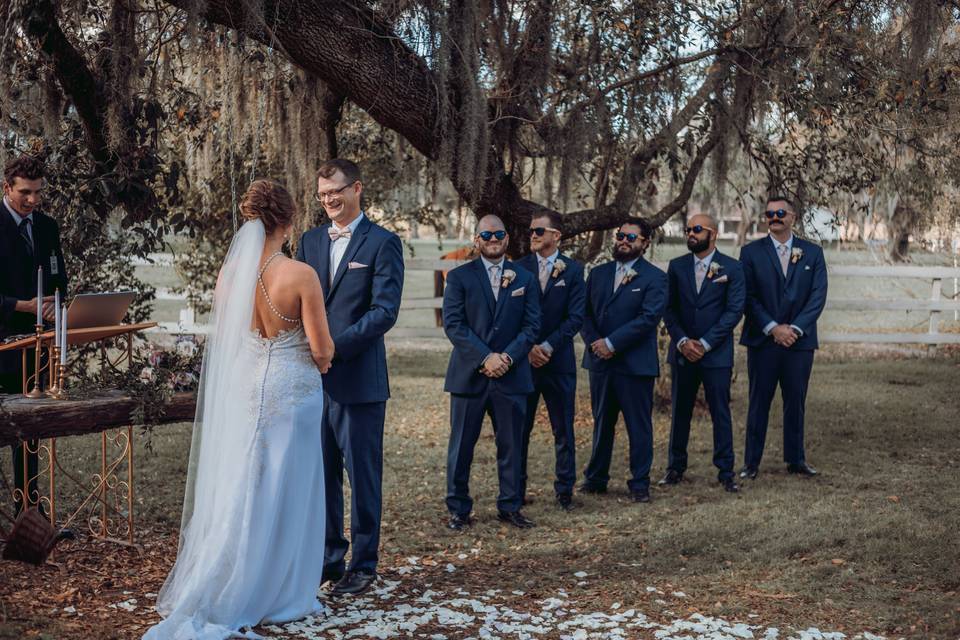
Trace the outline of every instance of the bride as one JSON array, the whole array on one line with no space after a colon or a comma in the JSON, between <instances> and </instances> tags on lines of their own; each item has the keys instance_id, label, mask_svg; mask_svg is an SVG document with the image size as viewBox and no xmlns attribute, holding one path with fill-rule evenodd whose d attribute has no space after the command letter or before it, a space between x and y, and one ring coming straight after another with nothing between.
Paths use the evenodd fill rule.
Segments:
<instances>
[{"instance_id":1,"label":"bride","mask_svg":"<svg viewBox=\"0 0 960 640\"><path fill-rule=\"evenodd\" d=\"M295 208L290 194L278 183L259 179L248 188L240 207L246 221L234 237L218 278L197 403L177 561L159 594L157 610L165 619L146 633L144 640L222 640L229 637L260 638L248 628L261 623L285 623L320 611L316 596L323 568L325 509L320 424L323 398L321 376L329 367L335 349L328 328L321 285L313 268L285 257L280 250L290 234Z\"/></svg>"}]
</instances>

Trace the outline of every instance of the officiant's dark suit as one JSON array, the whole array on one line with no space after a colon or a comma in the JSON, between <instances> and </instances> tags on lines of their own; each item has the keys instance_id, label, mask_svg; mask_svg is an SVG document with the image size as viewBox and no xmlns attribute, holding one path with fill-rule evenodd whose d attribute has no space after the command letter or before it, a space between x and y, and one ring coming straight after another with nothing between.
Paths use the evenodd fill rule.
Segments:
<instances>
[{"instance_id":1,"label":"officiant's dark suit","mask_svg":"<svg viewBox=\"0 0 960 640\"><path fill-rule=\"evenodd\" d=\"M448 447L446 505L452 517L450 528L469 523L473 504L469 491L469 477L475 449L485 414L490 413L494 426L499 484L497 507L502 519L518 526L526 526L526 519L517 520L521 505L521 442L528 394L533 391L531 369L527 356L540 330L540 303L537 282L533 275L506 259L494 264L497 282L501 283L495 296L491 277L481 257L448 272L443 303L444 331L453 345L443 389L451 394L451 433ZM501 377L491 378L479 372L489 355L508 354L510 366ZM516 274L507 286L503 286L502 278L510 272Z\"/></svg>"},{"instance_id":2,"label":"officiant's dark suit","mask_svg":"<svg viewBox=\"0 0 960 640\"><path fill-rule=\"evenodd\" d=\"M783 400L784 459L791 473L814 475L815 471L807 465L804 447L804 421L805 399L815 351L818 347L817 321L824 308L827 294L827 271L822 249L818 245L789 234L796 215L788 201L782 199L768 203L767 217L772 230L783 229L789 233L781 243L771 235L744 245L740 257L746 280L746 301L744 326L740 342L748 348L749 404L747 422L743 477L756 477L763 453L771 403L779 384ZM788 346L776 343L777 332L788 328L794 341ZM785 217L777 218L781 211Z\"/></svg>"},{"instance_id":3,"label":"officiant's dark suit","mask_svg":"<svg viewBox=\"0 0 960 640\"><path fill-rule=\"evenodd\" d=\"M15 334L33 334L36 320L35 307L28 312L16 311L17 302L33 300L37 294L37 266L43 266L43 295L53 295L58 287L64 297L68 286L57 221L35 209L26 218L14 210L8 199L4 198L0 206L0 340ZM13 394L22 394L22 360L20 351L0 353L0 392ZM13 454L15 487L24 489L22 449L16 445ZM37 475L37 454L29 454L27 462L29 478ZM36 495L36 482L31 482L30 493ZM14 189L22 183L22 179L14 179ZM29 442L30 449L36 449L37 441ZM28 357L29 369L32 374L33 361Z\"/></svg>"},{"instance_id":4,"label":"officiant's dark suit","mask_svg":"<svg viewBox=\"0 0 960 640\"><path fill-rule=\"evenodd\" d=\"M687 467L687 449L691 420L698 390L702 383L713 424L713 463L717 467L719 480L734 490L734 455L730 401L731 378L734 361L734 329L742 318L745 298L745 287L743 271L738 261L715 250L701 260L704 265L699 290L697 284L697 258L693 252L671 260L668 267L669 297L663 320L671 338L668 359L672 375L672 419L668 458L667 485L672 471L681 478ZM707 351L698 360L690 361L678 348L679 343L692 340L699 341Z\"/></svg>"},{"instance_id":5,"label":"officiant's dark suit","mask_svg":"<svg viewBox=\"0 0 960 640\"><path fill-rule=\"evenodd\" d=\"M299 244L296 258L311 265L317 272L323 288L328 321L335 348L335 355L329 371L322 376L325 396L322 435L327 512L324 579L337 580L344 572L346 551L352 545L351 563L343 577L349 587L350 577L358 574L366 577L360 587L366 589L377 568L382 506L383 436L386 402L389 392L384 335L397 321L404 275L402 246L399 237L369 220L361 211L349 226L349 237L330 238L335 227L329 223L304 233ZM351 486L351 542L344 537L343 472L345 466ZM358 179L350 181L333 165L332 179L338 184L359 185L359 170L350 163ZM340 259L331 273L331 248Z\"/></svg>"},{"instance_id":6,"label":"officiant's dark suit","mask_svg":"<svg viewBox=\"0 0 960 640\"><path fill-rule=\"evenodd\" d=\"M527 411L523 436L521 470L521 498L525 497L529 443L535 420L537 406L542 395L547 409L555 444L555 492L559 500L566 500L572 494L576 480L574 423L577 367L573 341L582 326L585 306L585 284L582 264L557 252L555 260L566 265L554 278L555 267L549 269L546 284L541 293L541 328L534 344L548 344L552 349L549 361L542 366L532 368L534 391L528 398ZM518 265L533 274L537 274L540 268L537 253L531 253L517 261Z\"/></svg>"},{"instance_id":7,"label":"officiant's dark suit","mask_svg":"<svg viewBox=\"0 0 960 640\"><path fill-rule=\"evenodd\" d=\"M581 335L587 345L581 366L589 370L592 409L595 423L592 450L581 491L599 493L606 492L614 440L614 428L622 411L629 441L629 462L631 477L627 484L634 501L649 500L649 477L653 456L652 411L654 382L659 373L657 333L667 299L667 275L643 258L641 246L645 247L651 231L644 221L621 226L614 251L634 252L627 260L616 259L596 267L589 274L586 286L586 313ZM591 347L599 341L613 353L606 358ZM633 277L625 270L626 279L617 286L618 268L632 269ZM626 240L618 237L626 234Z\"/></svg>"}]
</instances>

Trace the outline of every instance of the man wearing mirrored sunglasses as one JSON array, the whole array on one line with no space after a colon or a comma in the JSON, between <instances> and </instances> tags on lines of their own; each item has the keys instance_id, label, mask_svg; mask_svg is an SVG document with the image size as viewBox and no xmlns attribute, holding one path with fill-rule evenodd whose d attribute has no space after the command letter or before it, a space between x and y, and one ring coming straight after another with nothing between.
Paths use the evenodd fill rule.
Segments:
<instances>
[{"instance_id":1,"label":"man wearing mirrored sunglasses","mask_svg":"<svg viewBox=\"0 0 960 640\"><path fill-rule=\"evenodd\" d=\"M490 414L494 429L500 492L497 499L498 519L523 530L535 526L521 511L521 447L528 395L534 390L528 354L538 336L540 327L540 298L534 276L505 258L509 237L501 219L493 214L479 219L475 243L481 256L448 272L443 301L444 331L453 345L443 389L451 394L451 432L448 446L446 503L450 516L447 527L452 530L462 530L472 524L473 501L469 492L469 479L474 453L485 415Z\"/></svg>"},{"instance_id":2,"label":"man wearing mirrored sunglasses","mask_svg":"<svg viewBox=\"0 0 960 640\"><path fill-rule=\"evenodd\" d=\"M573 508L572 495L576 479L574 425L576 382L576 363L573 340L583 324L585 293L583 268L578 262L560 253L562 215L552 211L532 219L530 225L530 243L531 253L518 261L520 266L537 276L541 295L541 329L528 357L532 368L534 391L528 398L526 421L523 433L521 495L526 498L528 452L538 404L542 394L547 409L555 444L555 494L558 507L566 512Z\"/></svg>"},{"instance_id":3,"label":"man wearing mirrored sunglasses","mask_svg":"<svg viewBox=\"0 0 960 640\"><path fill-rule=\"evenodd\" d=\"M775 194L768 199L764 216L769 226L769 235L743 246L740 258L745 274L747 293L744 324L740 343L748 347L749 405L747 419L744 465L739 477L753 479L757 477L765 442L771 404L779 384L783 400L783 454L788 473L812 477L818 472L807 464L804 447L804 421L805 399L815 351L818 347L816 323L823 310L827 294L827 271L822 249L818 245L795 236L792 231L797 219L796 208L788 198Z\"/></svg>"},{"instance_id":4,"label":"man wearing mirrored sunglasses","mask_svg":"<svg viewBox=\"0 0 960 640\"><path fill-rule=\"evenodd\" d=\"M657 331L667 300L667 275L642 257L652 235L652 227L642 218L629 218L617 231L612 260L593 269L587 278L585 319L581 333L586 346L582 365L589 373L594 429L591 455L580 492L601 494L607 491L616 423L622 412L629 441L629 463L631 475L626 485L634 502L650 502L649 477L653 456L652 415L654 382L659 373Z\"/></svg>"},{"instance_id":5,"label":"man wearing mirrored sunglasses","mask_svg":"<svg viewBox=\"0 0 960 640\"><path fill-rule=\"evenodd\" d=\"M730 391L734 352L733 332L742 317L745 299L744 275L739 261L716 250L717 224L710 215L701 214L690 217L685 230L689 254L671 260L668 267L669 297L664 316L664 323L671 337L668 361L671 367L672 417L667 471L659 485L674 485L680 483L687 468L687 448L692 415L699 387L703 385L713 424L713 462L718 470L718 479L726 491L735 493L739 490L734 478L734 453L730 404Z\"/></svg>"}]
</instances>

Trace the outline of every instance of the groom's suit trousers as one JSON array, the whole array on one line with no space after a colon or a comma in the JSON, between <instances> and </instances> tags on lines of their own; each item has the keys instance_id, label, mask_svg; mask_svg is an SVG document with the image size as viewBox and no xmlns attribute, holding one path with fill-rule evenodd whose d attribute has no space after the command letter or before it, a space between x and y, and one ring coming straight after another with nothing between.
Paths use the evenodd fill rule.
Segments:
<instances>
[{"instance_id":1,"label":"groom's suit trousers","mask_svg":"<svg viewBox=\"0 0 960 640\"><path fill-rule=\"evenodd\" d=\"M378 560L382 497L383 437L386 402L378 402L347 404L338 403L325 394L322 427L322 440L327 511L326 516L326 539L324 569L326 573L342 573L345 566L345 555L351 543L343 536L344 526L343 473L345 467L351 486L351 534L353 548L349 570L374 574Z\"/></svg>"}]
</instances>

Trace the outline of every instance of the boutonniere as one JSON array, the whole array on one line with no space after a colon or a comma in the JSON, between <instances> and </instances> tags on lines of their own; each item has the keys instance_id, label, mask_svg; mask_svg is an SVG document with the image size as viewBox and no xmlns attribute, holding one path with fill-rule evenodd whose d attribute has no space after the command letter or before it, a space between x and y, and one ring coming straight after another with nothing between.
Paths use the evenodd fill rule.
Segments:
<instances>
[{"instance_id":1,"label":"boutonniere","mask_svg":"<svg viewBox=\"0 0 960 640\"><path fill-rule=\"evenodd\" d=\"M638 275L636 271L632 268L628 268L624 274L621 284L629 283L632 279Z\"/></svg>"},{"instance_id":2,"label":"boutonniere","mask_svg":"<svg viewBox=\"0 0 960 640\"><path fill-rule=\"evenodd\" d=\"M791 263L795 264L802 258L803 254L803 250L798 247L794 247L791 251Z\"/></svg>"},{"instance_id":3,"label":"boutonniere","mask_svg":"<svg viewBox=\"0 0 960 640\"><path fill-rule=\"evenodd\" d=\"M552 272L551 277L557 278L563 273L566 268L566 264L561 260L557 259L554 264Z\"/></svg>"},{"instance_id":4,"label":"boutonniere","mask_svg":"<svg viewBox=\"0 0 960 640\"><path fill-rule=\"evenodd\" d=\"M509 287L511 282L515 279L517 273L509 269L504 271L501 282L501 288L505 288Z\"/></svg>"},{"instance_id":5,"label":"boutonniere","mask_svg":"<svg viewBox=\"0 0 960 640\"><path fill-rule=\"evenodd\" d=\"M712 280L722 269L722 265L716 262L711 262L706 275L707 279Z\"/></svg>"}]
</instances>

